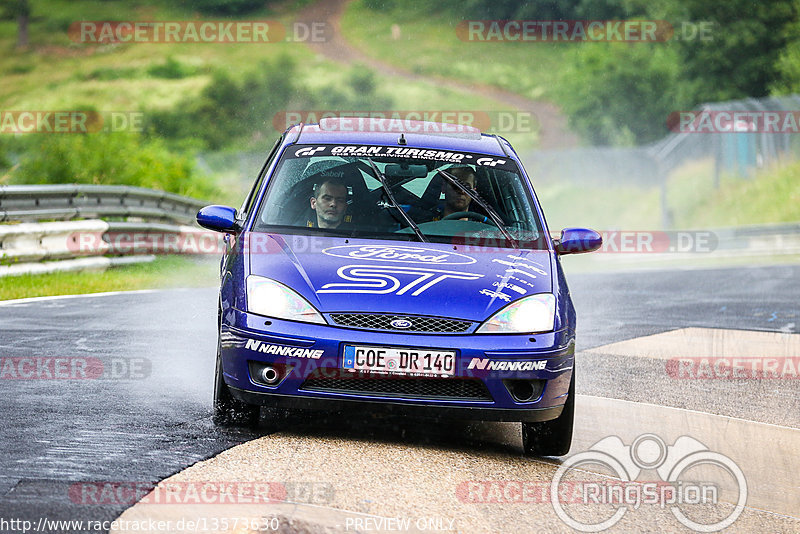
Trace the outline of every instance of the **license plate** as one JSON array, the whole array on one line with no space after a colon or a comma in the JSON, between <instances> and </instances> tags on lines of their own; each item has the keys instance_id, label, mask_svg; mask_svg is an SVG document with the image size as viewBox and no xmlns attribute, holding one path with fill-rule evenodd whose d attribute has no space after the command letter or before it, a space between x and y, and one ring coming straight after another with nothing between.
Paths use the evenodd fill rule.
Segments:
<instances>
[{"instance_id":1,"label":"license plate","mask_svg":"<svg viewBox=\"0 0 800 534\"><path fill-rule=\"evenodd\" d=\"M346 345L344 349L343 368L358 371L382 372L402 374L413 374L443 376L451 376L455 374L455 352L438 350Z\"/></svg>"}]
</instances>

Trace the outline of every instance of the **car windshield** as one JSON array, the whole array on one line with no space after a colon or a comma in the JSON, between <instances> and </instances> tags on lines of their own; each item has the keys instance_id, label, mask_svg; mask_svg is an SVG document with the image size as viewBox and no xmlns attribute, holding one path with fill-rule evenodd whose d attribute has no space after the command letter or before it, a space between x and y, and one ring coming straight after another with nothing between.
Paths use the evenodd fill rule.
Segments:
<instances>
[{"instance_id":1,"label":"car windshield","mask_svg":"<svg viewBox=\"0 0 800 534\"><path fill-rule=\"evenodd\" d=\"M546 248L546 240L525 179L513 159L489 155L453 151L399 147L340 145L316 146L295 145L286 151L270 181L253 226L253 231L297 233L323 233L364 238L391 239L533 248Z\"/></svg>"}]
</instances>

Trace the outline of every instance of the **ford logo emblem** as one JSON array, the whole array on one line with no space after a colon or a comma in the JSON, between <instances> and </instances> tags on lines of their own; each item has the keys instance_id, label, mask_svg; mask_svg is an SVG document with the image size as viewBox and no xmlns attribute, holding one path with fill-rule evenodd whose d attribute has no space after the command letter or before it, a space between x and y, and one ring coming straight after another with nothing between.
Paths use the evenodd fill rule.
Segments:
<instances>
[{"instance_id":1,"label":"ford logo emblem","mask_svg":"<svg viewBox=\"0 0 800 534\"><path fill-rule=\"evenodd\" d=\"M412 326L412 322L408 320L404 319L395 319L390 322L390 324L393 328L400 329L407 329L411 327Z\"/></svg>"}]
</instances>

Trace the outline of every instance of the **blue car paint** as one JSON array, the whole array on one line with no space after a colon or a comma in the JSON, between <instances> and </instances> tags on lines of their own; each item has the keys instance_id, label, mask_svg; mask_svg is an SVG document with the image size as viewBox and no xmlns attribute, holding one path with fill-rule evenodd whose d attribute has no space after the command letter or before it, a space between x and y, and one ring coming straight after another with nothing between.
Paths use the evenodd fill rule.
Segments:
<instances>
[{"instance_id":1,"label":"blue car paint","mask_svg":"<svg viewBox=\"0 0 800 534\"><path fill-rule=\"evenodd\" d=\"M547 412L546 418L557 417L565 401L574 363L575 313L558 256L548 239L547 250L496 249L487 251L445 244L263 233L251 232L254 210L241 222L242 232L227 239L229 249L222 261L220 300L220 351L225 381L236 397L268 404L277 397L374 402L423 406L434 415L444 407L468 408L476 419L540 420L536 412ZM490 391L493 401L422 399L301 390L303 380L318 366L342 368L343 348L347 344L456 350L457 377L479 377ZM318 309L330 324L330 312L367 312L400 315L446 316L474 322L465 334L441 334L374 331L269 318L246 312L245 278L251 274L272 278L292 288ZM335 273L349 265L384 265L388 264L330 254L332 250L357 250L363 246L419 247L475 261L447 264L447 271L455 274L416 294L378 296L371 294L320 292L322 288L342 280ZM541 334L473 334L478 325L509 303L478 293L488 279L501 281L505 265L495 260L514 262L510 254L544 271L529 279L534 293L553 292L557 298L555 331ZM258 207L268 186L268 181L282 155L299 141L303 144L345 144L394 145L398 134L350 133L332 139L330 134L311 133L299 135L297 126L286 132L272 160L265 165L266 177L252 204ZM483 153L512 159L527 179L518 157L505 139L484 135L478 140L408 134L409 146ZM502 383L507 378L546 379L546 384L540 397L529 402L515 402ZM248 362L293 365L291 375L274 387L256 382L251 375ZM474 358L505 361L546 362L542 369L509 372L483 371L468 368ZM256 342L323 352L319 360L262 353L252 349ZM531 186L534 207L546 234L548 228ZM494 417L492 410L513 410L517 416ZM459 278L460 274L480 276Z\"/></svg>"}]
</instances>

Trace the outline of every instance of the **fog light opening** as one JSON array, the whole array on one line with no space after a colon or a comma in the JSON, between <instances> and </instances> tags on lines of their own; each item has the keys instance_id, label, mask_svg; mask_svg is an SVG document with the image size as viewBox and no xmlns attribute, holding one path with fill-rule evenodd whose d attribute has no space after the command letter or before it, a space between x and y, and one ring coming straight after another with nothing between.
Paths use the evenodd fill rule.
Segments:
<instances>
[{"instance_id":1,"label":"fog light opening","mask_svg":"<svg viewBox=\"0 0 800 534\"><path fill-rule=\"evenodd\" d=\"M269 385L273 385L278 383L281 378L280 373L274 368L270 366L264 366L259 372L259 378L265 383Z\"/></svg>"},{"instance_id":2,"label":"fog light opening","mask_svg":"<svg viewBox=\"0 0 800 534\"><path fill-rule=\"evenodd\" d=\"M537 400L541 395L543 388L542 380L535 379L535 380L514 379L512 380L504 380L504 385L515 402L529 402Z\"/></svg>"}]
</instances>

